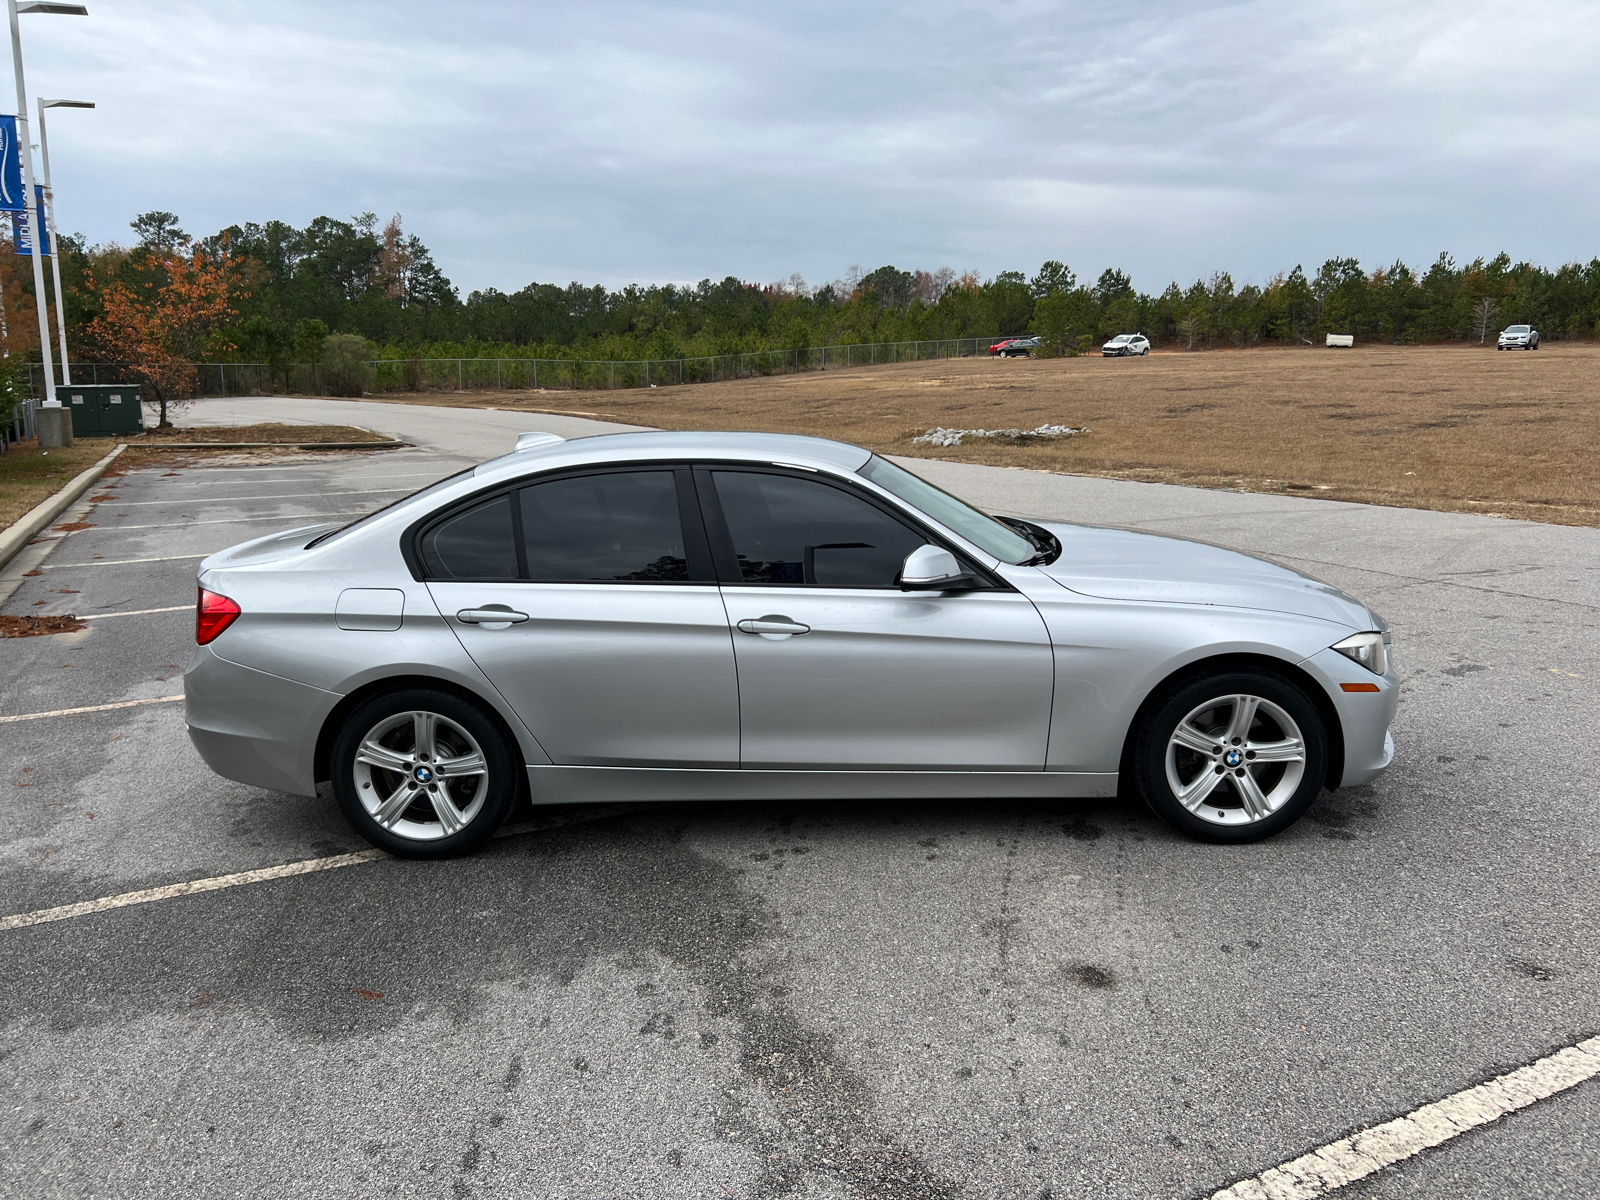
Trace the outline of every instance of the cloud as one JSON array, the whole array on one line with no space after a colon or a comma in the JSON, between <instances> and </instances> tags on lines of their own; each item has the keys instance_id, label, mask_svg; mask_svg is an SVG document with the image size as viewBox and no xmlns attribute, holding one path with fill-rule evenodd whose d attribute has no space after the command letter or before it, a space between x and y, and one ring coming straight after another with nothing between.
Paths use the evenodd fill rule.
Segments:
<instances>
[{"instance_id":1,"label":"cloud","mask_svg":"<svg viewBox=\"0 0 1600 1200\"><path fill-rule=\"evenodd\" d=\"M1372 263L1497 253L1551 263L1596 255L1591 211L1600 171L1600 8L1582 3L1189 3L788 5L680 4L161 3L96 4L89 18L23 17L30 84L36 93L96 99L96 113L52 113L52 147L61 222L97 240L121 238L136 211L169 208L196 234L237 221L399 211L463 289L545 282L835 276L848 263L1033 269L1045 258L1066 259L1085 277L1117 264L1149 290L1225 267L1241 280L1344 253Z\"/></svg>"}]
</instances>

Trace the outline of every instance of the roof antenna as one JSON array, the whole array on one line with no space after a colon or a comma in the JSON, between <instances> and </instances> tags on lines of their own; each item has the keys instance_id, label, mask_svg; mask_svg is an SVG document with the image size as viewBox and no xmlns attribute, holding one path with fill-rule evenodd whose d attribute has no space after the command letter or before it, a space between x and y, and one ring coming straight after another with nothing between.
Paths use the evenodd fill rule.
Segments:
<instances>
[{"instance_id":1,"label":"roof antenna","mask_svg":"<svg viewBox=\"0 0 1600 1200\"><path fill-rule=\"evenodd\" d=\"M555 434L546 432L524 432L519 435L513 452L521 452L544 446L562 442L567 439Z\"/></svg>"}]
</instances>

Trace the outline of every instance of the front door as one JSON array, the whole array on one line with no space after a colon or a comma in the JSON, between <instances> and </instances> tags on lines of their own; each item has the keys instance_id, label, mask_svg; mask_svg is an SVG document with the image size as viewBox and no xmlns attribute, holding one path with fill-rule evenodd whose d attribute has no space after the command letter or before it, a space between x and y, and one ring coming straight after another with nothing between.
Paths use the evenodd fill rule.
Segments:
<instances>
[{"instance_id":1,"label":"front door","mask_svg":"<svg viewBox=\"0 0 1600 1200\"><path fill-rule=\"evenodd\" d=\"M600 470L533 482L451 514L423 533L420 548L431 594L468 652L558 765L733 767L738 763L738 695L730 633L702 532L687 469Z\"/></svg>"},{"instance_id":2,"label":"front door","mask_svg":"<svg viewBox=\"0 0 1600 1200\"><path fill-rule=\"evenodd\" d=\"M696 472L724 579L723 595L733 633L740 689L742 767L760 769L1043 770L1046 755L1053 682L1052 654L1044 621L1026 597L1000 587L948 592L903 592L896 583L905 556L930 538L854 490L795 472L714 468Z\"/></svg>"}]
</instances>

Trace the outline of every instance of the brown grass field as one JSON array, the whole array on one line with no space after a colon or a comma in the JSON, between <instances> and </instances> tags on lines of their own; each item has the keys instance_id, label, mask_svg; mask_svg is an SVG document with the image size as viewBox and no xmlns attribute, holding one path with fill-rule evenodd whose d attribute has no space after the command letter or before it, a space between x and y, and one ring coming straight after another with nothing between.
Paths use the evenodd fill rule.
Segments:
<instances>
[{"instance_id":1,"label":"brown grass field","mask_svg":"<svg viewBox=\"0 0 1600 1200\"><path fill-rule=\"evenodd\" d=\"M1600 345L1559 343L1529 353L1458 347L1364 347L1353 350L1297 349L1158 353L1142 359L947 360L697 385L599 392L429 393L383 400L579 414L674 429L745 429L806 433L854 442L882 452L1126 479L1167 482L1600 526ZM1031 429L1043 423L1088 426L1088 434L1061 441L979 441L945 449L913 444L911 438L934 427Z\"/></svg>"}]
</instances>

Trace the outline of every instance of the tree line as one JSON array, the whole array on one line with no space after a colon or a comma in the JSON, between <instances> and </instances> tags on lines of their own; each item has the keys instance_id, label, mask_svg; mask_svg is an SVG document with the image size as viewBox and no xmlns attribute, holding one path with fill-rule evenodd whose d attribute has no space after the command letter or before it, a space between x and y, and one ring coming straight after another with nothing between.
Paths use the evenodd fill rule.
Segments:
<instances>
[{"instance_id":1,"label":"tree line","mask_svg":"<svg viewBox=\"0 0 1600 1200\"><path fill-rule=\"evenodd\" d=\"M876 342L1036 334L1049 354L1076 354L1119 332L1143 332L1156 343L1196 349L1318 343L1326 332L1353 333L1360 340L1403 344L1487 339L1507 322L1533 323L1545 339L1600 336L1600 258L1551 268L1497 256L1460 265L1446 253L1420 271L1402 262L1367 269L1355 258L1332 258L1309 274L1299 265L1260 284L1238 285L1227 271L1155 293L1140 291L1124 271L1108 268L1089 283L1060 261L1046 261L1036 272L1004 271L986 279L973 272L851 268L842 278L812 287L797 275L776 283L705 279L695 285L584 286L532 282L514 293L485 288L462 297L398 215L382 225L371 212L346 220L320 216L301 229L279 221L241 224L198 238L184 232L175 214L157 211L136 217L131 244L88 245L81 237L59 237L67 332L78 360L126 361L141 319L145 339L162 335L152 316L172 286L204 284L213 300L184 325L177 360L274 363L319 362L335 336L345 358L513 357L585 359L665 359ZM0 270L6 349L37 350L31 275L25 259L8 256Z\"/></svg>"}]
</instances>

